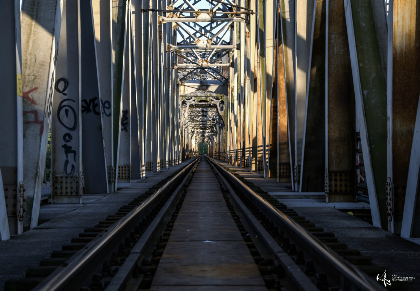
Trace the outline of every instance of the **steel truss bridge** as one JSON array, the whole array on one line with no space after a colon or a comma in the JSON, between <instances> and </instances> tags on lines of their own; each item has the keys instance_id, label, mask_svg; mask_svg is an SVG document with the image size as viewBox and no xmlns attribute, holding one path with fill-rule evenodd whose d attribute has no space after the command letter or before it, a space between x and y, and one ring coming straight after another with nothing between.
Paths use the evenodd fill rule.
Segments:
<instances>
[{"instance_id":1,"label":"steel truss bridge","mask_svg":"<svg viewBox=\"0 0 420 291\"><path fill-rule=\"evenodd\" d=\"M373 225L405 237L419 237L420 114L419 99L420 88L419 5L416 1L348 0L101 0L16 0L1 1L0 8L0 169L0 231L3 239L37 225L41 198L48 172L52 203L80 203L84 193L108 193L118 190L118 184L140 179L198 155L200 145L207 145L208 155L288 184L294 191L324 192L328 202L355 201L357 193L365 189L370 203Z\"/></svg>"}]
</instances>

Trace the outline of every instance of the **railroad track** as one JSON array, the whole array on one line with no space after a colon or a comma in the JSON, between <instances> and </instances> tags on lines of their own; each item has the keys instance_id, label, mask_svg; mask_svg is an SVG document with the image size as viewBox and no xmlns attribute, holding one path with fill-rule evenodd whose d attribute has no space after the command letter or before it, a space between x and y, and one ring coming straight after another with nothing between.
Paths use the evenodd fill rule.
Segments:
<instances>
[{"instance_id":1,"label":"railroad track","mask_svg":"<svg viewBox=\"0 0 420 291\"><path fill-rule=\"evenodd\" d=\"M9 280L6 284L6 291L19 290L78 290L83 291L108 290L194 290L171 278L170 283L160 283L166 272L180 278L188 271L187 277L192 281L201 276L198 266L202 267L207 262L194 262L195 270L184 270L185 260L168 264L168 257L182 257L186 254L173 253L178 241L171 238L179 234L179 227L185 224L186 211L198 211L190 205L207 205L198 203L191 203L191 197L205 197L199 193L210 188L220 194L214 203L219 209L224 208L230 216L234 226L229 232L238 233L242 242L226 240L234 246L232 253L239 252L236 246L245 245L248 251L241 264L246 267L246 272L232 268L215 276L214 269L206 270L212 279L236 286L233 278L242 281L257 274L252 282L253 286L242 286L238 290L385 290L383 287L356 267L343 259L320 240L325 233L318 233L318 238L289 217L287 208L270 197L255 193L252 189L211 159L203 157L195 160L183 169L128 205L122 207L118 213L110 216L94 228L87 230L58 253L61 257L42 261L39 268L27 269L26 278ZM204 172L212 182L200 188L203 173L197 179L193 176L201 162L201 172L208 163L212 172ZM219 268L223 269L227 263L221 258L231 254L221 251L216 251L214 260L222 262ZM182 241L194 240L193 235L200 238L204 236L199 232L195 234L182 235ZM200 256L190 256L190 260L200 260ZM223 216L228 226L228 217ZM204 252L210 252L203 247Z\"/></svg>"}]
</instances>

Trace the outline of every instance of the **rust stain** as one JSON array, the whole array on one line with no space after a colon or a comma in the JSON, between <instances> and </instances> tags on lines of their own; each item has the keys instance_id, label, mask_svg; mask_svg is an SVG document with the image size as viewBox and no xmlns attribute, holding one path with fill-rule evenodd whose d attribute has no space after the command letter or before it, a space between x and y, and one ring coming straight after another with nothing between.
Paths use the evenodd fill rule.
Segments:
<instances>
[{"instance_id":1,"label":"rust stain","mask_svg":"<svg viewBox=\"0 0 420 291\"><path fill-rule=\"evenodd\" d=\"M353 170L355 166L354 133L355 118L354 113L354 98L352 84L351 66L345 18L344 3L342 0L333 0L329 2L329 20L328 49L328 166L329 170L340 171Z\"/></svg>"},{"instance_id":2,"label":"rust stain","mask_svg":"<svg viewBox=\"0 0 420 291\"><path fill-rule=\"evenodd\" d=\"M395 201L395 214L397 222L402 219L408 172L417 108L420 90L420 84L419 80L420 76L420 24L417 15L420 15L419 7L420 1L416 0L400 0L394 2L394 16L393 31L394 35L393 44L393 85L392 108L393 122L392 126L393 168L393 177Z\"/></svg>"},{"instance_id":3,"label":"rust stain","mask_svg":"<svg viewBox=\"0 0 420 291\"><path fill-rule=\"evenodd\" d=\"M277 116L278 122L278 134L279 140L277 141L279 144L279 163L289 163L290 159L288 147L287 120L287 110L286 87L286 81L284 77L284 69L285 71L283 51L284 47L281 41L281 37L280 33L278 34L276 50L277 64L278 70L274 78L278 83L278 94L277 98L278 106L278 112ZM277 28L280 32L281 20L279 20Z\"/></svg>"}]
</instances>

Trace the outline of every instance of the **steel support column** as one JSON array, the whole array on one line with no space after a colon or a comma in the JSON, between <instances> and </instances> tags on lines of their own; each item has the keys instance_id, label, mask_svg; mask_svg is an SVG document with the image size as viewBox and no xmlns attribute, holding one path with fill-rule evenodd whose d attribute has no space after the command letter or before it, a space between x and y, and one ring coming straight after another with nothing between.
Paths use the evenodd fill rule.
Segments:
<instances>
[{"instance_id":1,"label":"steel support column","mask_svg":"<svg viewBox=\"0 0 420 291\"><path fill-rule=\"evenodd\" d=\"M326 0L317 0L314 13L314 18L312 43L310 52L306 93L304 138L303 142L302 157L300 180L302 192L324 192L325 150L325 94L326 34Z\"/></svg>"},{"instance_id":2,"label":"steel support column","mask_svg":"<svg viewBox=\"0 0 420 291\"><path fill-rule=\"evenodd\" d=\"M116 164L116 184L121 183L130 183L132 176L131 153L131 116L132 112L131 107L131 90L132 92L131 83L131 41L130 32L131 28L130 17L131 8L127 6L125 20L124 51L122 73L123 71L123 77L121 85L121 97L120 110L119 114L120 118L118 142L118 152Z\"/></svg>"},{"instance_id":3,"label":"steel support column","mask_svg":"<svg viewBox=\"0 0 420 291\"><path fill-rule=\"evenodd\" d=\"M352 87L351 74L351 67L345 20L344 4L343 0L327 0L326 12L327 14L326 21L327 25L326 32L326 50L327 54L326 58L325 107L326 144L325 151L325 176L324 180L326 197L327 202L356 202L356 194L355 157L355 122L354 95Z\"/></svg>"},{"instance_id":4,"label":"steel support column","mask_svg":"<svg viewBox=\"0 0 420 291\"><path fill-rule=\"evenodd\" d=\"M32 203L34 192L30 193L33 197L28 197L30 203L23 204L23 198L17 190L23 187L23 117L22 106L23 98L28 97L30 92L22 93L22 74L20 24L21 26L20 11L20 2L17 0L13 1L4 1L0 5L0 25L2 32L0 35L0 61L2 65L0 72L0 91L3 97L0 109L0 130L2 137L0 140L0 171L3 176L0 186L0 232L2 241L10 238L10 234L21 234L23 231L23 223L29 225L31 218ZM18 207L21 205L25 207Z\"/></svg>"},{"instance_id":5,"label":"steel support column","mask_svg":"<svg viewBox=\"0 0 420 291\"><path fill-rule=\"evenodd\" d=\"M51 193L52 203L81 203L83 194L82 153L82 108L80 90L80 52L79 54L80 43L78 33L80 30L79 6L77 1L64 0L62 18L57 65L54 97L53 101L51 133L51 157L52 161L51 186Z\"/></svg>"},{"instance_id":6,"label":"steel support column","mask_svg":"<svg viewBox=\"0 0 420 291\"><path fill-rule=\"evenodd\" d=\"M388 221L386 211L386 192L383 186L386 182L386 160L382 157L386 156L387 141L386 92L386 10L383 2L379 6L377 1L355 0L351 1L345 0L346 19L352 70L356 107L362 147L365 172L373 224L374 226L388 228Z\"/></svg>"},{"instance_id":7,"label":"steel support column","mask_svg":"<svg viewBox=\"0 0 420 291\"><path fill-rule=\"evenodd\" d=\"M100 91L95 40L93 16L91 1L80 1L80 9L79 7L81 31L79 34L80 38L81 65L79 66L79 70L81 86L82 110L82 151L83 169L85 192L90 194L99 193L107 193L108 189L107 170L106 165L103 132L101 95Z\"/></svg>"},{"instance_id":8,"label":"steel support column","mask_svg":"<svg viewBox=\"0 0 420 291\"><path fill-rule=\"evenodd\" d=\"M93 0L92 3L95 27L95 34L98 63L98 70L101 98L103 130L104 135L105 153L107 167L108 185L108 191L113 192L115 187L114 164L113 154L114 150L113 134L114 130L113 125L114 106L113 101L113 91L112 46L112 2L110 1Z\"/></svg>"},{"instance_id":9,"label":"steel support column","mask_svg":"<svg viewBox=\"0 0 420 291\"><path fill-rule=\"evenodd\" d=\"M25 134L23 141L23 158L24 162L23 183L25 190L25 205L26 213L25 218L26 224L32 228L37 226L38 220L42 186L44 175L50 120L52 112L52 100L55 82L55 72L61 23L62 1L43 1L25 0L22 2L21 25L22 53L22 68L23 124L23 130ZM23 229L19 228L16 233L22 233ZM44 11L42 14L37 11Z\"/></svg>"},{"instance_id":10,"label":"steel support column","mask_svg":"<svg viewBox=\"0 0 420 291\"><path fill-rule=\"evenodd\" d=\"M419 22L420 8L418 1L394 1L389 1L388 24L388 57L387 70L388 74L387 83L387 106L388 134L387 157L387 213L392 219L390 227L394 233L400 233L402 224L409 168L413 142L413 137L420 91L420 44L418 37L420 30ZM420 238L420 230L416 229L412 235ZM404 235L408 235L406 225Z\"/></svg>"}]
</instances>

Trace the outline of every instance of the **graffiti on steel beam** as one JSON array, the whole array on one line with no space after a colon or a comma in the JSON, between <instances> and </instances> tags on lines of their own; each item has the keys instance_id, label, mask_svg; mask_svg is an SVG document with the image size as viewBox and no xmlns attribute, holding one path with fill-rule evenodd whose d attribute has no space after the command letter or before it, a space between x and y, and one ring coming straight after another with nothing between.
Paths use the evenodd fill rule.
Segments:
<instances>
[{"instance_id":1,"label":"graffiti on steel beam","mask_svg":"<svg viewBox=\"0 0 420 291\"><path fill-rule=\"evenodd\" d=\"M87 114L92 112L96 115L99 115L100 113L97 108L99 107L99 103L97 102L98 98L99 97L95 97L89 100L85 99L82 100L82 113L87 113Z\"/></svg>"},{"instance_id":2,"label":"graffiti on steel beam","mask_svg":"<svg viewBox=\"0 0 420 291\"><path fill-rule=\"evenodd\" d=\"M75 131L78 125L77 120L78 120L76 111L72 105L72 104L77 102L71 98L67 98L60 101L57 111L57 120L63 127L69 131ZM72 146L68 145L73 139L73 135L69 132L63 133L63 139L64 143L62 146L66 159L63 166L63 171L65 175L72 176L75 171L75 165L71 164L70 172L68 169L70 161L69 158L69 154L73 154L73 159L75 163L76 160L77 151L72 148ZM69 85L69 81L65 78L59 78L55 83L54 87L55 91L63 95L63 96L67 96L66 92Z\"/></svg>"},{"instance_id":3,"label":"graffiti on steel beam","mask_svg":"<svg viewBox=\"0 0 420 291\"><path fill-rule=\"evenodd\" d=\"M128 132L128 110L124 110L122 111L123 115L121 121L121 130L127 132Z\"/></svg>"}]
</instances>

